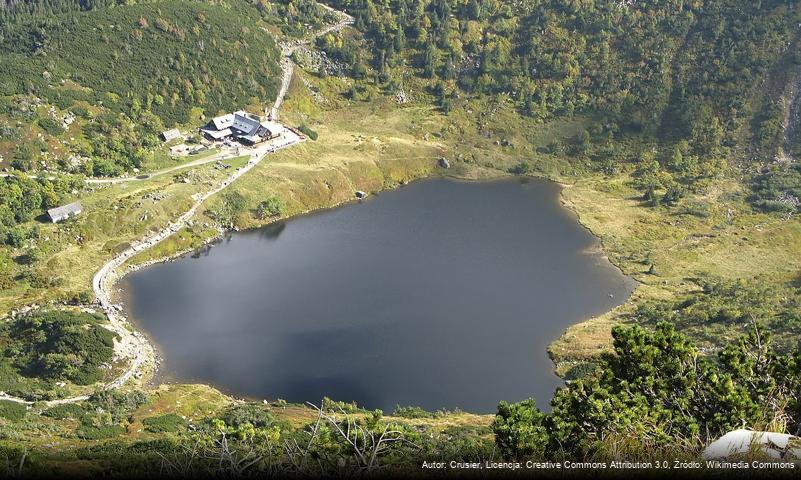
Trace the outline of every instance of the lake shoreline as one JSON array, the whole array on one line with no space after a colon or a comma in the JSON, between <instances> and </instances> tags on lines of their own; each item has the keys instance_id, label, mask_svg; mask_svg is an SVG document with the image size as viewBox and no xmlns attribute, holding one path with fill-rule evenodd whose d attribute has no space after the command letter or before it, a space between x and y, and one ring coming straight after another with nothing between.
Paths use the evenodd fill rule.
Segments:
<instances>
[{"instance_id":1,"label":"lake shoreline","mask_svg":"<svg viewBox=\"0 0 801 480\"><path fill-rule=\"evenodd\" d=\"M564 198L564 189L572 186L545 176L514 176L501 171L489 171L485 169L472 169L465 172L460 168L458 173L434 168L425 174L413 177L408 180L395 183L384 182L381 189L370 191L368 197L389 191L393 191L413 183L441 178L468 183L475 183L499 181L517 178L523 181L530 178L548 182L558 186L558 200L560 207L570 212L571 221L573 221L589 234L597 244L588 249L594 254L611 265L620 273L628 279L618 265L611 262L605 254L605 247L601 239L597 236L581 221L578 214ZM121 270L119 277L115 280L115 284L128 274L150 266L178 259L201 251L221 241L233 232L247 232L318 213L336 209L347 205L360 202L360 199L355 198L347 200L332 202L324 202L317 206L296 211L283 217L252 225L242 229L220 230L216 236L191 247L182 249L161 257L148 259L144 261L131 263ZM160 348L149 333L141 327L142 323L132 315L130 308L126 306L127 316L136 329L143 332L157 353ZM148 386L156 387L163 382L157 382L158 373L155 368L144 381ZM559 374L558 369L559 365L548 347L545 353L549 355L554 373ZM155 365L159 364L161 356L156 353ZM581 320L574 325L591 320L593 316ZM625 304L630 297L626 297L619 305ZM238 394L233 394L237 399L242 397ZM548 342L557 341L557 336ZM165 382L171 383L172 379Z\"/></svg>"}]
</instances>

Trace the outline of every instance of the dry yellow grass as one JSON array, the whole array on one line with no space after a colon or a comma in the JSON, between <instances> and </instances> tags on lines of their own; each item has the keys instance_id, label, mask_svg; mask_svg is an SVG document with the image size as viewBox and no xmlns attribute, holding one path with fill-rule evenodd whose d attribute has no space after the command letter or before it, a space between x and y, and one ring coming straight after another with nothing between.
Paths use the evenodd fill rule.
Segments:
<instances>
[{"instance_id":1,"label":"dry yellow grass","mask_svg":"<svg viewBox=\"0 0 801 480\"><path fill-rule=\"evenodd\" d=\"M642 207L635 191L628 186L630 178L623 176L612 178L598 176L581 179L563 190L563 202L576 212L581 222L602 240L606 253L625 273L641 282L633 296L623 305L613 311L571 327L548 348L562 374L574 363L592 359L611 345L611 327L620 322L644 300L668 299L698 288L696 279L716 277L730 280L765 276L778 284L794 280L801 269L801 222L751 212L742 200L742 187L732 180L719 180L696 199L708 202L712 208L708 217L674 214L662 210ZM656 274L647 273L652 263Z\"/></svg>"}]
</instances>

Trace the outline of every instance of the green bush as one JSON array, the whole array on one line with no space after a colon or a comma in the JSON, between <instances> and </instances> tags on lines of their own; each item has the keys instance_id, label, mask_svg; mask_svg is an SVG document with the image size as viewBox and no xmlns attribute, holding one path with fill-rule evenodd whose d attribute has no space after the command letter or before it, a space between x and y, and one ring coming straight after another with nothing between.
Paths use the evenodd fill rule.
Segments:
<instances>
[{"instance_id":1,"label":"green bush","mask_svg":"<svg viewBox=\"0 0 801 480\"><path fill-rule=\"evenodd\" d=\"M393 416L412 419L426 418L429 419L436 418L437 414L425 410L420 407L412 406L408 406L402 407L397 405L393 412Z\"/></svg>"},{"instance_id":2,"label":"green bush","mask_svg":"<svg viewBox=\"0 0 801 480\"><path fill-rule=\"evenodd\" d=\"M37 122L40 127L46 132L50 135L54 136L58 136L64 133L64 130L59 122L54 119L50 117L43 117L45 118L40 118Z\"/></svg>"},{"instance_id":3,"label":"green bush","mask_svg":"<svg viewBox=\"0 0 801 480\"><path fill-rule=\"evenodd\" d=\"M118 436L125 433L125 428L120 425L114 424L113 425L93 426L83 425L75 432L78 437L85 440L97 440L111 438Z\"/></svg>"},{"instance_id":4,"label":"green bush","mask_svg":"<svg viewBox=\"0 0 801 480\"><path fill-rule=\"evenodd\" d=\"M285 210L285 206L283 202L280 198L273 196L269 196L266 200L261 202L257 208L256 214L259 219L265 219L271 217L279 216L283 214Z\"/></svg>"},{"instance_id":5,"label":"green bush","mask_svg":"<svg viewBox=\"0 0 801 480\"><path fill-rule=\"evenodd\" d=\"M113 359L113 343L115 335L100 323L105 320L103 316L84 312L41 309L19 316L15 321L0 325L0 333L8 339L3 346L3 353L22 374L29 377L41 377L53 380L69 380L78 384L92 384L103 378L104 371L101 367ZM33 282L42 276L37 272L29 270L28 281Z\"/></svg>"},{"instance_id":6,"label":"green bush","mask_svg":"<svg viewBox=\"0 0 801 480\"><path fill-rule=\"evenodd\" d=\"M458 460L473 462L477 459L484 458L492 458L495 450L495 446L493 441L492 428L478 425L455 425L446 427L442 432L445 437L442 442L442 451L441 458L446 458L450 460Z\"/></svg>"},{"instance_id":7,"label":"green bush","mask_svg":"<svg viewBox=\"0 0 801 480\"><path fill-rule=\"evenodd\" d=\"M68 378L77 385L92 385L102 380L104 376L104 372L101 370L92 366L88 366L87 368L80 368L75 370Z\"/></svg>"},{"instance_id":8,"label":"green bush","mask_svg":"<svg viewBox=\"0 0 801 480\"><path fill-rule=\"evenodd\" d=\"M85 413L85 409L80 404L74 403L69 404L63 404L52 407L42 412L44 416L57 419L80 419Z\"/></svg>"},{"instance_id":9,"label":"green bush","mask_svg":"<svg viewBox=\"0 0 801 480\"><path fill-rule=\"evenodd\" d=\"M354 413L361 412L367 412L367 410L361 408L354 402L347 403L343 401L336 401L331 399L327 397L324 397L321 403L321 409L325 411L336 412Z\"/></svg>"},{"instance_id":10,"label":"green bush","mask_svg":"<svg viewBox=\"0 0 801 480\"><path fill-rule=\"evenodd\" d=\"M247 205L247 199L239 192L235 190L222 193L219 201L206 212L224 225L229 225L236 219L237 215L243 212Z\"/></svg>"},{"instance_id":11,"label":"green bush","mask_svg":"<svg viewBox=\"0 0 801 480\"><path fill-rule=\"evenodd\" d=\"M757 208L764 211L790 213L801 212L801 165L797 164L778 168L757 176L753 184L754 192L750 199L753 205Z\"/></svg>"},{"instance_id":12,"label":"green bush","mask_svg":"<svg viewBox=\"0 0 801 480\"><path fill-rule=\"evenodd\" d=\"M259 405L253 404L236 405L228 409L220 418L229 426L237 428L247 423L259 428L270 426L275 422L274 416L265 408Z\"/></svg>"},{"instance_id":13,"label":"green bush","mask_svg":"<svg viewBox=\"0 0 801 480\"><path fill-rule=\"evenodd\" d=\"M304 123L299 126L299 130L305 135L312 140L315 141L318 139L318 135L316 131L312 130L309 126Z\"/></svg>"},{"instance_id":14,"label":"green bush","mask_svg":"<svg viewBox=\"0 0 801 480\"><path fill-rule=\"evenodd\" d=\"M146 431L153 433L175 432L184 428L187 424L185 420L179 416L173 413L159 416L146 418L142 421Z\"/></svg>"},{"instance_id":15,"label":"green bush","mask_svg":"<svg viewBox=\"0 0 801 480\"><path fill-rule=\"evenodd\" d=\"M51 391L55 388L55 384L51 380L36 378L29 378L21 375L18 369L13 366L8 358L0 358L0 390L12 395L30 398L41 399L47 397L47 393Z\"/></svg>"},{"instance_id":16,"label":"green bush","mask_svg":"<svg viewBox=\"0 0 801 480\"><path fill-rule=\"evenodd\" d=\"M4 400L0 400L0 417L2 417L15 422L23 419L26 413L27 409L26 405L10 401Z\"/></svg>"},{"instance_id":17,"label":"green bush","mask_svg":"<svg viewBox=\"0 0 801 480\"><path fill-rule=\"evenodd\" d=\"M648 331L640 325L612 327L613 351L603 355L595 372L572 382L557 390L551 403L552 410L549 414L539 411L532 400L511 404L501 401L493 426L497 446L503 456L516 459L567 454L582 455L593 449L605 449L607 438L630 439L634 448L669 449L688 441L702 445L735 428L758 427L781 418L791 433L801 426L799 403L795 394L801 384L801 349L781 355L773 346L771 336L759 322L749 325L747 334L731 342L714 356L700 354L696 347L669 321L661 320ZM669 318L669 311L654 311L654 316ZM599 453L621 455L619 451Z\"/></svg>"},{"instance_id":18,"label":"green bush","mask_svg":"<svg viewBox=\"0 0 801 480\"><path fill-rule=\"evenodd\" d=\"M534 169L533 165L528 161L521 161L519 164L509 169L509 173L520 175L527 175L531 173Z\"/></svg>"},{"instance_id":19,"label":"green bush","mask_svg":"<svg viewBox=\"0 0 801 480\"><path fill-rule=\"evenodd\" d=\"M499 405L496 417L492 425L498 447L502 455L508 458L525 458L533 456L542 456L549 442L549 433L545 424L547 416L536 408L534 399L530 399L521 402L512 404L502 401Z\"/></svg>"},{"instance_id":20,"label":"green bush","mask_svg":"<svg viewBox=\"0 0 801 480\"><path fill-rule=\"evenodd\" d=\"M129 419L132 412L149 401L149 397L147 393L139 390L135 390L127 392L121 392L117 390L103 390L95 393L90 397L89 402L92 406L101 411L108 413L114 423Z\"/></svg>"},{"instance_id":21,"label":"green bush","mask_svg":"<svg viewBox=\"0 0 801 480\"><path fill-rule=\"evenodd\" d=\"M695 201L689 201L682 205L682 208L680 209L681 213L694 216L701 218L709 218L711 215L711 206L708 202L701 200Z\"/></svg>"}]
</instances>

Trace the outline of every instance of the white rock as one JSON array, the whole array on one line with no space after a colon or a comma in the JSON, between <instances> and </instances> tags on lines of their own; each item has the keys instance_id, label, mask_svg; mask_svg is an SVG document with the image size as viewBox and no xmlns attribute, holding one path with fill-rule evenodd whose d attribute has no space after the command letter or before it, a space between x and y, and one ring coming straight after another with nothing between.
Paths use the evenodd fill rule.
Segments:
<instances>
[{"instance_id":1,"label":"white rock","mask_svg":"<svg viewBox=\"0 0 801 480\"><path fill-rule=\"evenodd\" d=\"M746 455L753 452L760 451L769 457L778 459L785 458L792 458L801 459L801 438L792 435L772 432L763 432L740 429L728 433L711 443L705 450L703 455L704 459L721 459L736 455Z\"/></svg>"}]
</instances>

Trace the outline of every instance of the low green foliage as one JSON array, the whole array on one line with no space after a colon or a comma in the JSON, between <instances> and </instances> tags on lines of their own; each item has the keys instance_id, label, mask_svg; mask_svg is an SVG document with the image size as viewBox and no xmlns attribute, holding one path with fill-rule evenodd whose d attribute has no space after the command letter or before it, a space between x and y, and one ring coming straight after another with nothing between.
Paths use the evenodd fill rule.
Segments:
<instances>
[{"instance_id":1,"label":"low green foliage","mask_svg":"<svg viewBox=\"0 0 801 480\"><path fill-rule=\"evenodd\" d=\"M54 119L50 117L46 117L38 119L37 123L45 132L52 136L58 136L64 133L64 129L60 123Z\"/></svg>"},{"instance_id":2,"label":"low green foliage","mask_svg":"<svg viewBox=\"0 0 801 480\"><path fill-rule=\"evenodd\" d=\"M104 390L97 392L90 397L85 412L80 418L81 425L75 433L80 438L87 440L92 440L112 438L123 434L126 430L123 424L131 421L131 416L134 411L149 400L149 396L145 393L137 390L125 392Z\"/></svg>"},{"instance_id":3,"label":"low green foliage","mask_svg":"<svg viewBox=\"0 0 801 480\"><path fill-rule=\"evenodd\" d=\"M302 133L312 140L315 141L318 139L318 135L316 131L312 130L308 125L304 123L305 124L301 124L298 128Z\"/></svg>"},{"instance_id":4,"label":"low green foliage","mask_svg":"<svg viewBox=\"0 0 801 480\"><path fill-rule=\"evenodd\" d=\"M221 200L206 212L222 224L227 226L233 224L237 216L246 210L247 206L247 199L239 192L235 190L228 190L221 194Z\"/></svg>"},{"instance_id":5,"label":"low green foliage","mask_svg":"<svg viewBox=\"0 0 801 480\"><path fill-rule=\"evenodd\" d=\"M183 429L186 427L187 423L183 418L173 413L154 417L144 418L142 422L145 427L145 430L152 433L161 433L168 432L173 433Z\"/></svg>"},{"instance_id":6,"label":"low green foliage","mask_svg":"<svg viewBox=\"0 0 801 480\"><path fill-rule=\"evenodd\" d=\"M113 343L115 335L100 324L105 320L100 315L74 311L46 310L37 310L18 316L15 320L1 325L0 331L9 338L3 346L3 354L22 375L33 377L41 377L54 380L68 380L81 385L93 384L103 378L102 366L113 359Z\"/></svg>"},{"instance_id":7,"label":"low green foliage","mask_svg":"<svg viewBox=\"0 0 801 480\"><path fill-rule=\"evenodd\" d=\"M268 409L262 406L253 404L245 404L232 407L225 411L219 418L228 426L238 428L246 424L252 425L253 427L262 428L270 426L275 423L275 419Z\"/></svg>"},{"instance_id":8,"label":"low green foliage","mask_svg":"<svg viewBox=\"0 0 801 480\"><path fill-rule=\"evenodd\" d=\"M103 425L99 426L87 425L82 425L75 433L78 437L84 440L98 440L116 437L125 433L125 428L120 425Z\"/></svg>"},{"instance_id":9,"label":"low green foliage","mask_svg":"<svg viewBox=\"0 0 801 480\"><path fill-rule=\"evenodd\" d=\"M18 368L13 365L10 359L2 358L0 361L0 390L12 395L37 399L48 398L55 387L55 381L47 379L31 378L22 375Z\"/></svg>"},{"instance_id":10,"label":"low green foliage","mask_svg":"<svg viewBox=\"0 0 801 480\"><path fill-rule=\"evenodd\" d=\"M57 419L80 419L86 412L83 406L77 403L71 403L67 404L63 404L52 407L42 412L44 416Z\"/></svg>"},{"instance_id":11,"label":"low green foliage","mask_svg":"<svg viewBox=\"0 0 801 480\"><path fill-rule=\"evenodd\" d=\"M325 411L334 412L354 413L361 412L368 412L361 408L354 402L350 402L338 401L331 399L328 397L324 397L321 403L320 408Z\"/></svg>"},{"instance_id":12,"label":"low green foliage","mask_svg":"<svg viewBox=\"0 0 801 480\"><path fill-rule=\"evenodd\" d=\"M761 210L789 213L801 213L801 164L793 164L771 169L757 177L753 186L754 193L751 199L754 205Z\"/></svg>"},{"instance_id":13,"label":"low green foliage","mask_svg":"<svg viewBox=\"0 0 801 480\"><path fill-rule=\"evenodd\" d=\"M495 434L496 444L501 452L506 452L523 457L541 457L545 451L550 439L548 430L544 424L547 416L537 409L533 398L519 403L511 404L503 401L499 404L497 416L493 424L493 430Z\"/></svg>"},{"instance_id":14,"label":"low green foliage","mask_svg":"<svg viewBox=\"0 0 801 480\"><path fill-rule=\"evenodd\" d=\"M109 415L109 421L105 423L118 423L129 420L132 413L142 405L149 401L149 395L143 391L137 390L125 392L114 390L102 390L93 394L89 399L89 404L98 411Z\"/></svg>"},{"instance_id":15,"label":"low green foliage","mask_svg":"<svg viewBox=\"0 0 801 480\"><path fill-rule=\"evenodd\" d=\"M782 419L789 431L795 431L801 423L801 348L787 355L778 354L771 345L771 337L759 324L751 324L747 334L712 357L703 357L692 343L669 322L660 322L652 332L638 326L613 328L614 351L604 356L596 371L558 390L552 401L552 411L547 414L540 412L531 400L512 405L501 403L494 426L497 444L503 455L512 458L551 456L561 452L580 456L611 435L630 438L639 449L671 447L684 443L701 445L732 429L748 426L756 428L763 427Z\"/></svg>"},{"instance_id":16,"label":"low green foliage","mask_svg":"<svg viewBox=\"0 0 801 480\"><path fill-rule=\"evenodd\" d=\"M706 347L725 344L729 340L733 340L740 326L758 318L775 339L775 347L782 350L788 350L796 346L801 329L801 290L791 285L780 285L763 278L749 280L735 280L709 279L701 282L701 291L685 295L671 301L653 301L641 303L631 319L641 325L653 327L666 320L672 323L681 331Z\"/></svg>"},{"instance_id":17,"label":"low green foliage","mask_svg":"<svg viewBox=\"0 0 801 480\"><path fill-rule=\"evenodd\" d=\"M474 462L482 460L488 460L494 458L496 448L493 439L493 433L491 427L472 425L464 426L449 426L443 430L440 439L436 439L430 447L426 445L427 448L432 448L439 452L439 458L459 461Z\"/></svg>"},{"instance_id":18,"label":"low green foliage","mask_svg":"<svg viewBox=\"0 0 801 480\"><path fill-rule=\"evenodd\" d=\"M284 202L279 198L275 196L271 196L259 204L256 211L256 217L263 220L272 217L280 216L284 214L286 208Z\"/></svg>"},{"instance_id":19,"label":"low green foliage","mask_svg":"<svg viewBox=\"0 0 801 480\"><path fill-rule=\"evenodd\" d=\"M395 410L394 410L392 415L398 417L413 419L420 418L436 418L436 413L427 411L420 407L412 406L396 406Z\"/></svg>"},{"instance_id":20,"label":"low green foliage","mask_svg":"<svg viewBox=\"0 0 801 480\"><path fill-rule=\"evenodd\" d=\"M509 173L520 175L526 175L530 174L534 172L534 168L530 161L523 161L509 169Z\"/></svg>"},{"instance_id":21,"label":"low green foliage","mask_svg":"<svg viewBox=\"0 0 801 480\"><path fill-rule=\"evenodd\" d=\"M2 417L15 422L22 420L25 416L27 409L26 405L10 401L4 400L0 400L0 417Z\"/></svg>"}]
</instances>

